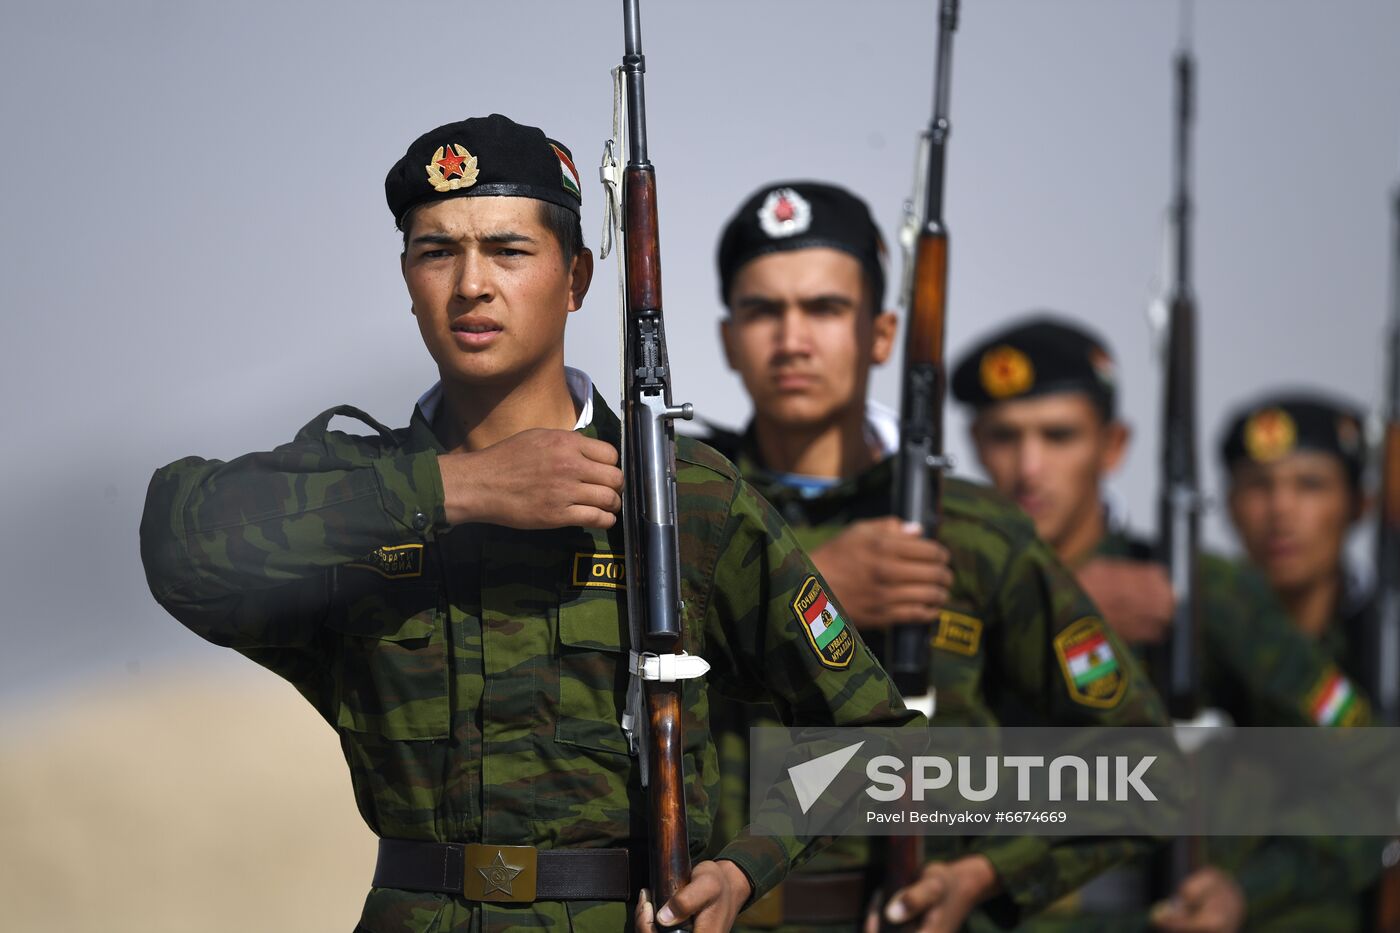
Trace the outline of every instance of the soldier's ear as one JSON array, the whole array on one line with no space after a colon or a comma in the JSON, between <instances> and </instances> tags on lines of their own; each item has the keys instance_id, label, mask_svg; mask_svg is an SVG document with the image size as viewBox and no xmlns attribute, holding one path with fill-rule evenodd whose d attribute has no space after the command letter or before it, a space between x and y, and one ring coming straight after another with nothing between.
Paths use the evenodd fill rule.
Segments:
<instances>
[{"instance_id":1,"label":"soldier's ear","mask_svg":"<svg viewBox=\"0 0 1400 933\"><path fill-rule=\"evenodd\" d=\"M570 268L570 282L568 311L573 312L582 307L583 301L591 284L594 268L593 254L589 248L583 246L572 260Z\"/></svg>"},{"instance_id":2,"label":"soldier's ear","mask_svg":"<svg viewBox=\"0 0 1400 933\"><path fill-rule=\"evenodd\" d=\"M726 363L731 370L737 370L735 363L735 356L732 345L733 336L732 319L727 315L719 321L720 337Z\"/></svg>"},{"instance_id":3,"label":"soldier's ear","mask_svg":"<svg viewBox=\"0 0 1400 933\"><path fill-rule=\"evenodd\" d=\"M1125 457L1131 437L1131 428L1124 422L1116 418L1104 424L1104 441L1101 464L1101 473L1105 475L1115 472L1122 463Z\"/></svg>"},{"instance_id":4,"label":"soldier's ear","mask_svg":"<svg viewBox=\"0 0 1400 933\"><path fill-rule=\"evenodd\" d=\"M873 335L871 351L871 365L883 365L890 357L893 351L898 330L898 317L894 312L885 311L875 315L873 322Z\"/></svg>"}]
</instances>

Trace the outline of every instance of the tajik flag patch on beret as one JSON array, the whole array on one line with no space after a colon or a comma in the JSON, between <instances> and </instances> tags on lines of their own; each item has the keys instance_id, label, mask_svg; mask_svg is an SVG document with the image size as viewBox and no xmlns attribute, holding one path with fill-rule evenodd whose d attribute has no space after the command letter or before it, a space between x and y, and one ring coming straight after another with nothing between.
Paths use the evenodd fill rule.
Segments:
<instances>
[{"instance_id":1,"label":"tajik flag patch on beret","mask_svg":"<svg viewBox=\"0 0 1400 933\"><path fill-rule=\"evenodd\" d=\"M551 147L558 158L561 169L561 181L565 190L581 198L581 189L577 170L569 156L558 146L551 143Z\"/></svg>"}]
</instances>

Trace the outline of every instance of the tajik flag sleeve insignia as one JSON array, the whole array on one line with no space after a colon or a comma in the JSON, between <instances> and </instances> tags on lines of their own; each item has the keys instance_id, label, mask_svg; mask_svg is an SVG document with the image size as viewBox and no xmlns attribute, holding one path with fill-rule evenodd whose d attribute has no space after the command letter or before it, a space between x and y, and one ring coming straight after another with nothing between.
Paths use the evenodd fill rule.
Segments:
<instances>
[{"instance_id":1,"label":"tajik flag sleeve insignia","mask_svg":"<svg viewBox=\"0 0 1400 933\"><path fill-rule=\"evenodd\" d=\"M1102 621L1095 617L1086 617L1074 623L1054 638L1054 647L1063 672L1070 698L1083 705L1100 708L1111 708L1117 704L1126 690L1127 680L1106 634Z\"/></svg>"},{"instance_id":2,"label":"tajik flag sleeve insignia","mask_svg":"<svg viewBox=\"0 0 1400 933\"><path fill-rule=\"evenodd\" d=\"M1358 710L1361 705L1349 680L1335 668L1331 668L1307 699L1311 718L1318 726L1334 726L1351 725L1357 717Z\"/></svg>"},{"instance_id":3,"label":"tajik flag sleeve insignia","mask_svg":"<svg viewBox=\"0 0 1400 933\"><path fill-rule=\"evenodd\" d=\"M840 669L848 666L855 651L855 639L835 603L830 600L816 577L809 575L791 605L794 613L811 646L825 667Z\"/></svg>"}]
</instances>

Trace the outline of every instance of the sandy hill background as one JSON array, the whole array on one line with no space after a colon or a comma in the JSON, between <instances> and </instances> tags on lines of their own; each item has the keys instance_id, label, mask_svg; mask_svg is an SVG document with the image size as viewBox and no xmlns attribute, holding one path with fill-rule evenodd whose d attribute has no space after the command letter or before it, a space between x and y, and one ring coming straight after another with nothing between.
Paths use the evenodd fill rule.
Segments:
<instances>
[{"instance_id":1,"label":"sandy hill background","mask_svg":"<svg viewBox=\"0 0 1400 933\"><path fill-rule=\"evenodd\" d=\"M0 715L0 900L4 930L202 933L218 931L347 931L354 927L374 866L374 838L357 813L335 734L288 684L246 662L232 669L154 673L89 688L22 709L11 706Z\"/></svg>"}]
</instances>

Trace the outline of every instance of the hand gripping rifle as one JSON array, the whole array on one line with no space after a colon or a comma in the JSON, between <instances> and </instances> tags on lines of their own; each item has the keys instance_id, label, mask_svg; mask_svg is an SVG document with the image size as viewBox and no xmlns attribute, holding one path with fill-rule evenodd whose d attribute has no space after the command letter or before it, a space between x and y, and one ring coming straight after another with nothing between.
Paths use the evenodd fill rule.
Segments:
<instances>
[{"instance_id":1,"label":"hand gripping rifle","mask_svg":"<svg viewBox=\"0 0 1400 933\"><path fill-rule=\"evenodd\" d=\"M921 138L914 193L906 210L906 224L901 237L905 252L902 302L907 314L900 420L900 446L895 460L894 512L907 522L919 522L926 537L936 538L942 519L942 474L948 463L944 453L945 331L948 267L948 234L943 219L943 208L953 34L957 26L958 0L940 0L933 116ZM929 682L930 624L897 625L888 633L885 666L909 706L932 716L933 704ZM888 838L887 895L916 881L922 869L922 837L901 836Z\"/></svg>"},{"instance_id":2,"label":"hand gripping rifle","mask_svg":"<svg viewBox=\"0 0 1400 933\"><path fill-rule=\"evenodd\" d=\"M626 545L627 602L634 649L630 656L632 679L625 725L640 757L648 799L650 880L653 902L658 909L689 881L691 868L682 769L682 702L684 681L704 674L709 665L684 651L677 516L673 419L693 417L691 404L673 406L662 310L655 172L647 153L644 84L645 60L642 51L639 0L623 0L625 51L620 70L624 79L628 160L622 175L621 210L624 237L623 460L624 477L623 516ZM609 155L605 155L604 179L607 184ZM636 742L639 725L646 741Z\"/></svg>"},{"instance_id":3,"label":"hand gripping rifle","mask_svg":"<svg viewBox=\"0 0 1400 933\"><path fill-rule=\"evenodd\" d=\"M1194 721L1201 714L1199 688L1200 607L1198 577L1200 546L1199 522L1201 507L1196 444L1196 350L1197 312L1191 274L1191 231L1193 206L1190 191L1191 129L1194 117L1194 58L1185 42L1175 58L1174 190L1170 211L1168 243L1169 267L1167 293L1156 310L1164 315L1164 399L1158 523L1158 558L1165 563L1176 600L1170 633L1166 643L1148 650L1148 670L1174 721ZM1169 896L1198 863L1198 840L1190 834L1178 838L1162 852L1152 880Z\"/></svg>"}]
</instances>

